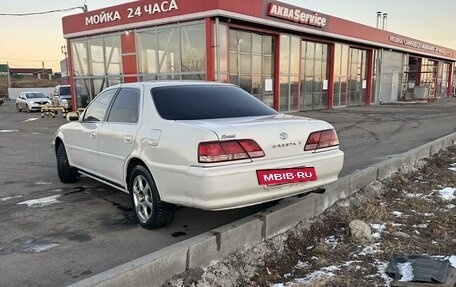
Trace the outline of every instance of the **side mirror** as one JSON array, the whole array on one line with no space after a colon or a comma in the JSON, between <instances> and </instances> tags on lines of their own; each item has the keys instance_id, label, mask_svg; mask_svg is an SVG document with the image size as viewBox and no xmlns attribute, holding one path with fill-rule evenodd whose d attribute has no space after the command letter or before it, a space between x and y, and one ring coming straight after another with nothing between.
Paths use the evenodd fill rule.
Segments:
<instances>
[{"instance_id":1,"label":"side mirror","mask_svg":"<svg viewBox=\"0 0 456 287\"><path fill-rule=\"evenodd\" d=\"M68 112L66 118L67 116L67 121L71 122L72 121L79 121L79 113L75 112Z\"/></svg>"}]
</instances>

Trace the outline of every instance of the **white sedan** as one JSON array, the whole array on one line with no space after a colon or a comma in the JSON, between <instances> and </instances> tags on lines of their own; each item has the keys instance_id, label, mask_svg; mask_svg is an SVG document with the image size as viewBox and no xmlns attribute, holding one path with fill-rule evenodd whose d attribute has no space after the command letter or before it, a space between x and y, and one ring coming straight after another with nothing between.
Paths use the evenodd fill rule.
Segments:
<instances>
[{"instance_id":1,"label":"white sedan","mask_svg":"<svg viewBox=\"0 0 456 287\"><path fill-rule=\"evenodd\" d=\"M44 105L49 105L52 103L50 99L45 96L42 92L35 91L31 91L29 92L21 92L16 100L16 110L19 111L26 110L27 112L36 111L41 111L41 107Z\"/></svg>"},{"instance_id":2,"label":"white sedan","mask_svg":"<svg viewBox=\"0 0 456 287\"><path fill-rule=\"evenodd\" d=\"M314 191L337 180L343 165L343 153L339 148L339 141L333 126L324 121L282 114L275 111L237 86L212 82L146 82L123 84L110 87L101 92L89 105L81 115L68 113L70 122L60 127L53 143L56 155L59 179L65 183L77 182L81 173L118 189L129 193L139 222L144 228L158 228L169 224L173 218L176 204L210 210L221 210L248 206Z\"/></svg>"}]
</instances>

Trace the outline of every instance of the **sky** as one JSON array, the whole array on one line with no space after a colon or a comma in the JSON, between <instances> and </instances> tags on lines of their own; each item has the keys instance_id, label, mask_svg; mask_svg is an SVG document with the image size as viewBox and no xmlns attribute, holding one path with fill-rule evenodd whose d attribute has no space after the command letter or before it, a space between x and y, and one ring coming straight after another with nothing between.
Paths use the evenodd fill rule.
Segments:
<instances>
[{"instance_id":1,"label":"sky","mask_svg":"<svg viewBox=\"0 0 456 287\"><path fill-rule=\"evenodd\" d=\"M280 0L286 3L371 26L376 27L376 11L388 13L388 30L395 33L456 50L456 27L455 22L456 1L452 0L347 0ZM44 62L44 68L52 68L55 73L60 71L60 61L65 58L61 48L66 44L62 30L61 18L67 15L81 13L83 9L76 9L71 11L29 16L10 16L0 15L0 64L8 63L12 68L41 68ZM48 0L44 1L30 0L0 0L0 14L23 13L30 13L71 8L87 4L89 11L133 1L111 0Z\"/></svg>"}]
</instances>

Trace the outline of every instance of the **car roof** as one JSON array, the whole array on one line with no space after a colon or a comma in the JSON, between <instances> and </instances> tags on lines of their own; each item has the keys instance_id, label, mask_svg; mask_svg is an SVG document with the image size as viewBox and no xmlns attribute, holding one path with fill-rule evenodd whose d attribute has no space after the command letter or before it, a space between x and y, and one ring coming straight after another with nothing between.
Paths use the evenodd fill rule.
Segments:
<instances>
[{"instance_id":1,"label":"car roof","mask_svg":"<svg viewBox=\"0 0 456 287\"><path fill-rule=\"evenodd\" d=\"M223 83L210 81L205 81L185 80L182 80L178 81L149 81L129 83L118 84L110 87L110 88L127 87L135 87L142 86L147 89L149 89L157 87L176 86L193 85L226 86L235 86L235 85L227 83Z\"/></svg>"}]
</instances>

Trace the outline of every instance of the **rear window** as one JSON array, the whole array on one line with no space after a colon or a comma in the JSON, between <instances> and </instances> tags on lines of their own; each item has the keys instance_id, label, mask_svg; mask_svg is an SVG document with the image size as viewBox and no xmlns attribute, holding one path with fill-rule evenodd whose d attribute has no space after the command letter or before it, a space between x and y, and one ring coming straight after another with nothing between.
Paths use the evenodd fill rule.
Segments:
<instances>
[{"instance_id":1,"label":"rear window","mask_svg":"<svg viewBox=\"0 0 456 287\"><path fill-rule=\"evenodd\" d=\"M69 95L71 94L70 89L70 87L68 86L64 86L66 87L60 87L60 95L64 96L65 95Z\"/></svg>"},{"instance_id":2,"label":"rear window","mask_svg":"<svg viewBox=\"0 0 456 287\"><path fill-rule=\"evenodd\" d=\"M253 96L238 87L231 86L196 85L198 86L183 85L179 86L156 87L151 90L152 95L157 111L162 118L169 120L187 120L210 119L225 118L272 115L277 114L277 112L260 101Z\"/></svg>"}]
</instances>

